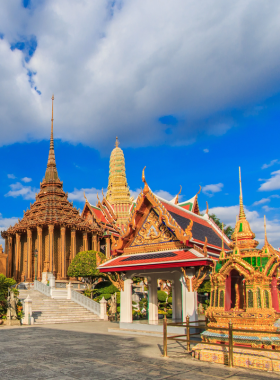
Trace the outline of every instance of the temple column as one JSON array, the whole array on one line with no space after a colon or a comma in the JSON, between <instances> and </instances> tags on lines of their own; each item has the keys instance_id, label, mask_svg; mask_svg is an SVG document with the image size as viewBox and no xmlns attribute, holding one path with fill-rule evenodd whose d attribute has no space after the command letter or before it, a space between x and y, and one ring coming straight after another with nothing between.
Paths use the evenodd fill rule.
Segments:
<instances>
[{"instance_id":1,"label":"temple column","mask_svg":"<svg viewBox=\"0 0 280 380\"><path fill-rule=\"evenodd\" d=\"M32 231L31 229L27 229L27 281L32 281L32 273L33 275L32 266Z\"/></svg>"},{"instance_id":2,"label":"temple column","mask_svg":"<svg viewBox=\"0 0 280 380\"><path fill-rule=\"evenodd\" d=\"M109 259L111 255L111 246L110 237L106 237L106 258Z\"/></svg>"},{"instance_id":3,"label":"temple column","mask_svg":"<svg viewBox=\"0 0 280 380\"><path fill-rule=\"evenodd\" d=\"M182 322L182 286L180 281L181 275L176 276L175 280L173 280L172 285L172 308L173 312L172 314L172 318L174 322Z\"/></svg>"},{"instance_id":4,"label":"temple column","mask_svg":"<svg viewBox=\"0 0 280 380\"><path fill-rule=\"evenodd\" d=\"M87 232L84 232L83 235L83 249L84 251L88 251L88 236Z\"/></svg>"},{"instance_id":5,"label":"temple column","mask_svg":"<svg viewBox=\"0 0 280 380\"><path fill-rule=\"evenodd\" d=\"M149 300L148 298L149 304L149 324L157 324L158 322L158 307L157 288L157 279L156 277L152 277L148 280L148 284Z\"/></svg>"},{"instance_id":6,"label":"temple column","mask_svg":"<svg viewBox=\"0 0 280 380\"><path fill-rule=\"evenodd\" d=\"M99 253L100 251L100 238L99 236L98 240L97 249Z\"/></svg>"},{"instance_id":7,"label":"temple column","mask_svg":"<svg viewBox=\"0 0 280 380\"><path fill-rule=\"evenodd\" d=\"M53 258L54 250L54 225L50 225L48 226L49 232L49 264L50 272L52 272L53 273L55 269L54 266L54 256Z\"/></svg>"},{"instance_id":8,"label":"temple column","mask_svg":"<svg viewBox=\"0 0 280 380\"><path fill-rule=\"evenodd\" d=\"M7 273L10 278L12 277L12 265L13 261L12 254L12 236L10 235L8 235L8 253L7 251L8 255L8 269Z\"/></svg>"},{"instance_id":9,"label":"temple column","mask_svg":"<svg viewBox=\"0 0 280 380\"><path fill-rule=\"evenodd\" d=\"M42 246L43 248L42 241L42 227L37 227L38 246L38 253L37 270L37 277L39 281L42 277L42 262L43 256L42 258L43 251Z\"/></svg>"},{"instance_id":10,"label":"temple column","mask_svg":"<svg viewBox=\"0 0 280 380\"><path fill-rule=\"evenodd\" d=\"M66 234L65 236L66 229L65 227L61 227L60 229L61 235L61 266L60 271L61 275L61 279L65 279L66 277Z\"/></svg>"},{"instance_id":11,"label":"temple column","mask_svg":"<svg viewBox=\"0 0 280 380\"><path fill-rule=\"evenodd\" d=\"M19 280L20 278L19 271L20 273L21 257L21 244L20 240L21 236L19 233L16 233L16 269L15 267L16 273L16 279Z\"/></svg>"},{"instance_id":12,"label":"temple column","mask_svg":"<svg viewBox=\"0 0 280 380\"><path fill-rule=\"evenodd\" d=\"M131 323L132 323L132 285L133 281L130 279L126 279L124 282L124 290L121 290L120 299L121 304L120 305L120 322Z\"/></svg>"},{"instance_id":13,"label":"temple column","mask_svg":"<svg viewBox=\"0 0 280 380\"><path fill-rule=\"evenodd\" d=\"M77 252L76 251L76 231L77 230L73 229L71 231L71 259L72 261L75 257Z\"/></svg>"},{"instance_id":14,"label":"temple column","mask_svg":"<svg viewBox=\"0 0 280 380\"><path fill-rule=\"evenodd\" d=\"M97 251L98 249L97 236L96 234L92 234L92 247L94 251Z\"/></svg>"}]
</instances>

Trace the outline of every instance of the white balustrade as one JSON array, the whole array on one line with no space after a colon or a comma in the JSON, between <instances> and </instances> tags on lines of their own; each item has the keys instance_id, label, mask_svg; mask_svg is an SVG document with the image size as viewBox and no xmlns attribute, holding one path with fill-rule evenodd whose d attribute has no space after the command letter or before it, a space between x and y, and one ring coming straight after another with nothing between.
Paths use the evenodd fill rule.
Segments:
<instances>
[{"instance_id":1,"label":"white balustrade","mask_svg":"<svg viewBox=\"0 0 280 380\"><path fill-rule=\"evenodd\" d=\"M79 293L72 289L71 290L71 300L79 304L89 310L100 316L101 312L100 308L100 304L89 298Z\"/></svg>"},{"instance_id":2,"label":"white balustrade","mask_svg":"<svg viewBox=\"0 0 280 380\"><path fill-rule=\"evenodd\" d=\"M34 282L34 289L42 293L47 296L51 296L51 288L45 284L43 284L43 283L36 280Z\"/></svg>"}]
</instances>

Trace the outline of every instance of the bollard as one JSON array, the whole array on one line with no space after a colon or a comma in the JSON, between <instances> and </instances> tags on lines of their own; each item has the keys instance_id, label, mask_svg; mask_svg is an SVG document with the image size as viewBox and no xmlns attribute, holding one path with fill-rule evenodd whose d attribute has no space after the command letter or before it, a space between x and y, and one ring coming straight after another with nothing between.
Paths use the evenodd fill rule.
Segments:
<instances>
[{"instance_id":1,"label":"bollard","mask_svg":"<svg viewBox=\"0 0 280 380\"><path fill-rule=\"evenodd\" d=\"M229 367L233 367L233 334L232 330L233 326L231 320L229 323L229 333L228 337L229 344L228 363Z\"/></svg>"},{"instance_id":2,"label":"bollard","mask_svg":"<svg viewBox=\"0 0 280 380\"><path fill-rule=\"evenodd\" d=\"M167 319L165 314L163 322L163 357L167 357Z\"/></svg>"},{"instance_id":3,"label":"bollard","mask_svg":"<svg viewBox=\"0 0 280 380\"><path fill-rule=\"evenodd\" d=\"M189 316L186 316L186 335L187 347L187 351L189 352L191 351L190 346L190 329L189 320Z\"/></svg>"}]
</instances>

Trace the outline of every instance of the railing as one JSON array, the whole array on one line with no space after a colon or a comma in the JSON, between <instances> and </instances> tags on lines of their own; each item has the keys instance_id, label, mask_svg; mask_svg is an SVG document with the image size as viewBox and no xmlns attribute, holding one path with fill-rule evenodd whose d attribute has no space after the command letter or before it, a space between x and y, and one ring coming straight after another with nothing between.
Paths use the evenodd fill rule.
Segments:
<instances>
[{"instance_id":1,"label":"railing","mask_svg":"<svg viewBox=\"0 0 280 380\"><path fill-rule=\"evenodd\" d=\"M44 284L43 283L36 280L34 282L34 289L37 290L47 296L51 296L51 288L48 286Z\"/></svg>"},{"instance_id":2,"label":"railing","mask_svg":"<svg viewBox=\"0 0 280 380\"><path fill-rule=\"evenodd\" d=\"M79 293L72 289L71 290L71 300L79 304L84 307L90 311L94 312L95 314L99 315L101 314L100 305L100 304L89 298Z\"/></svg>"},{"instance_id":3,"label":"railing","mask_svg":"<svg viewBox=\"0 0 280 380\"><path fill-rule=\"evenodd\" d=\"M245 332L241 329L234 329L231 320L228 328L221 328L211 327L211 330L215 330L224 331L228 332L228 343L224 342L220 343L204 342L203 341L191 340L190 337L198 333L190 333L190 329L207 330L207 322L202 326L200 325L190 326L190 324L205 322L203 321L189 321L188 315L186 318L186 322L178 323L168 323L168 326L178 326L186 327L186 334L181 335L167 336L167 320L165 315L163 323L163 357L167 357L167 340L171 340L182 341L186 343L186 350L188 353L191 351L190 344L191 343L221 346L228 347L228 367L234 367L233 358L233 347L242 348L242 346L237 344L233 344L233 332ZM279 331L274 332L270 331L258 330L249 330L250 332L259 333L266 333L271 334L280 335ZM271 348L265 349L267 348L250 347L246 346L246 350L270 351L271 353ZM248 340L250 337L248 335ZM278 348L280 349L279 345Z\"/></svg>"}]
</instances>

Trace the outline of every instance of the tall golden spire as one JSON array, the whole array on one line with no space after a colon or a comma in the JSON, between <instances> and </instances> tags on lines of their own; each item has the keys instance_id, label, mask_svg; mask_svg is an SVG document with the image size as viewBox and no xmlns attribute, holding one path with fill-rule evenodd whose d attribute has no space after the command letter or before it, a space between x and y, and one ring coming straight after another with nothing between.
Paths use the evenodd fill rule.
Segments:
<instances>
[{"instance_id":1,"label":"tall golden spire","mask_svg":"<svg viewBox=\"0 0 280 380\"><path fill-rule=\"evenodd\" d=\"M265 237L265 245L268 245L267 235L266 222L266 217L264 214L264 223Z\"/></svg>"},{"instance_id":2,"label":"tall golden spire","mask_svg":"<svg viewBox=\"0 0 280 380\"><path fill-rule=\"evenodd\" d=\"M129 218L130 212L130 208L132 201L130 198L130 192L127 183L125 167L125 162L124 155L122 150L119 146L119 141L117 136L116 138L115 147L112 152L110 158L110 164L109 179L108 188L106 196L107 201L111 204L113 208L117 218L117 224L122 225L126 223Z\"/></svg>"},{"instance_id":3,"label":"tall golden spire","mask_svg":"<svg viewBox=\"0 0 280 380\"><path fill-rule=\"evenodd\" d=\"M56 165L54 147L53 127L53 108L54 94L51 99L52 99L52 110L51 127L50 146L48 159L46 172L45 175L45 181L53 181L57 179L58 179L58 175Z\"/></svg>"},{"instance_id":4,"label":"tall golden spire","mask_svg":"<svg viewBox=\"0 0 280 380\"><path fill-rule=\"evenodd\" d=\"M240 195L239 200L240 198L239 205L240 209L239 214L239 219L243 219L244 217L246 220L245 211L244 213L243 197L242 191L241 174L241 169L239 166L239 177L240 191Z\"/></svg>"},{"instance_id":5,"label":"tall golden spire","mask_svg":"<svg viewBox=\"0 0 280 380\"><path fill-rule=\"evenodd\" d=\"M231 238L236 243L231 243L231 247L235 246L241 248L254 248L258 245L258 241L254 240L255 236L250 227L250 225L246 218L246 216L244 210L243 199L241 179L241 170L239 166L239 183L240 187L239 206L239 218L237 218L235 228Z\"/></svg>"}]
</instances>

